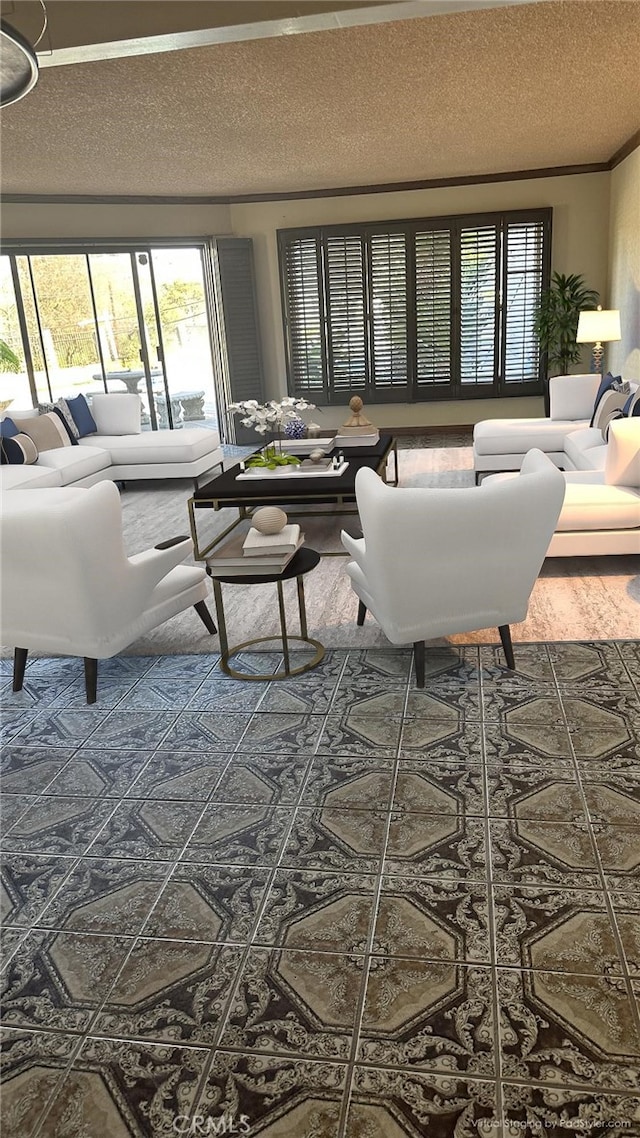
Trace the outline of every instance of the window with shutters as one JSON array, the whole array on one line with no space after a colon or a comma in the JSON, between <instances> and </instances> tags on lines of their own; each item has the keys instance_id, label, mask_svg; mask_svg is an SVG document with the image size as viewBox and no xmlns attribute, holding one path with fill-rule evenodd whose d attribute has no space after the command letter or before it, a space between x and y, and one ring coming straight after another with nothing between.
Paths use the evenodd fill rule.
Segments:
<instances>
[{"instance_id":1,"label":"window with shutters","mask_svg":"<svg viewBox=\"0 0 640 1138\"><path fill-rule=\"evenodd\" d=\"M291 393L327 403L343 403L349 393L360 393L370 402L427 400L540 393L546 364L533 331L534 313L550 277L551 209L278 231L278 240L288 379Z\"/></svg>"},{"instance_id":2,"label":"window with shutters","mask_svg":"<svg viewBox=\"0 0 640 1138\"><path fill-rule=\"evenodd\" d=\"M359 235L347 236L328 236L324 249L326 293L326 324L328 348L327 357L332 390L337 394L365 390L368 385L368 364L366 348L366 328L364 244Z\"/></svg>"}]
</instances>

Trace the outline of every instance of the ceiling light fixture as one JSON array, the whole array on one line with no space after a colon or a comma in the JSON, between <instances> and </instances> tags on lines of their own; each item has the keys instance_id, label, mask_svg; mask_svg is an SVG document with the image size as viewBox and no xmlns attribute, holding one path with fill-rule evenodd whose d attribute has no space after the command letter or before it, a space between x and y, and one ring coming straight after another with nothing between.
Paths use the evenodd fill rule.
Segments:
<instances>
[{"instance_id":1,"label":"ceiling light fixture","mask_svg":"<svg viewBox=\"0 0 640 1138\"><path fill-rule=\"evenodd\" d=\"M20 100L32 90L38 80L39 66L35 48L42 38L47 26L47 16L44 0L39 0L43 11L43 27L33 47L25 36L5 20L0 20L0 107L8 106Z\"/></svg>"}]
</instances>

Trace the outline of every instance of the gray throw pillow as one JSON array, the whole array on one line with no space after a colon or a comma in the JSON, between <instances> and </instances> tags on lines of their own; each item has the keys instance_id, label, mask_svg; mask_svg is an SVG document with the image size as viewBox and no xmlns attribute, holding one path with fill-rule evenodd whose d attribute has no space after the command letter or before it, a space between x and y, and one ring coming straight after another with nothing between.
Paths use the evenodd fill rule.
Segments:
<instances>
[{"instance_id":1,"label":"gray throw pillow","mask_svg":"<svg viewBox=\"0 0 640 1138\"><path fill-rule=\"evenodd\" d=\"M61 415L68 429L73 441L79 439L79 431L74 419L65 399L60 397L57 401L53 409Z\"/></svg>"}]
</instances>

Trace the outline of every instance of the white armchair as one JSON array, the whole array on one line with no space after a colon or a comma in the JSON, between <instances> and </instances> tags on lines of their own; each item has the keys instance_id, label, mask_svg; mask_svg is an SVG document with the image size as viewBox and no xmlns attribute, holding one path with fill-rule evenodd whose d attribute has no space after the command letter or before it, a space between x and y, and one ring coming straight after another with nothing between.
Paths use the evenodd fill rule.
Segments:
<instances>
[{"instance_id":1,"label":"white armchair","mask_svg":"<svg viewBox=\"0 0 640 1138\"><path fill-rule=\"evenodd\" d=\"M181 564L194 548L189 538L181 538L129 558L123 547L121 507L118 490L112 482L103 482L88 488L64 488L17 490L3 497L1 525L1 591L2 641L15 647L13 691L22 689L28 651L84 657L87 703L96 702L97 660L112 657L148 631L193 605L211 635L217 631L204 601L208 591L205 569Z\"/></svg>"},{"instance_id":2,"label":"white armchair","mask_svg":"<svg viewBox=\"0 0 640 1138\"><path fill-rule=\"evenodd\" d=\"M550 459L535 449L526 455L519 475L503 482L462 489L392 488L367 468L357 472L355 487L363 537L357 540L342 532L342 542L352 558L346 569L359 600L358 624L362 624L369 609L392 644L413 643L417 686L424 687L424 640L447 635L498 626L509 669L515 668L509 624L525 619L530 595L543 562L561 510L565 489L563 476Z\"/></svg>"}]
</instances>

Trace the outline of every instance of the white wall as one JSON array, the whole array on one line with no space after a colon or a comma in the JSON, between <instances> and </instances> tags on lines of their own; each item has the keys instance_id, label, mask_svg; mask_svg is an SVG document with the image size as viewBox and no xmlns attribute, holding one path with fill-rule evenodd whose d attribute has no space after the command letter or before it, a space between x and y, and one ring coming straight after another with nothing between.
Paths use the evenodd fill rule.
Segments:
<instances>
[{"instance_id":1,"label":"white wall","mask_svg":"<svg viewBox=\"0 0 640 1138\"><path fill-rule=\"evenodd\" d=\"M640 382L640 147L611 172L611 194L609 240L609 306L621 310L621 342L608 345L607 364L613 374L620 374L629 381Z\"/></svg>"},{"instance_id":2,"label":"white wall","mask_svg":"<svg viewBox=\"0 0 640 1138\"><path fill-rule=\"evenodd\" d=\"M223 205L163 205L92 203L88 204L68 203L3 203L0 217L3 239L71 238L138 238L200 236L231 233L230 207Z\"/></svg>"},{"instance_id":3,"label":"white wall","mask_svg":"<svg viewBox=\"0 0 640 1138\"><path fill-rule=\"evenodd\" d=\"M278 228L514 209L553 207L552 267L561 272L583 273L589 285L606 294L609 205L609 173L599 173L411 191L278 202L231 205L231 223L234 234L254 239L259 308L268 394L275 398L286 393L286 380L276 236ZM370 417L381 426L418 426L475 422L486 417L507 417L542 413L542 399L528 398L369 406ZM345 419L339 408L328 409L321 423L336 426ZM575 371L588 370L588 353L588 349Z\"/></svg>"}]
</instances>

